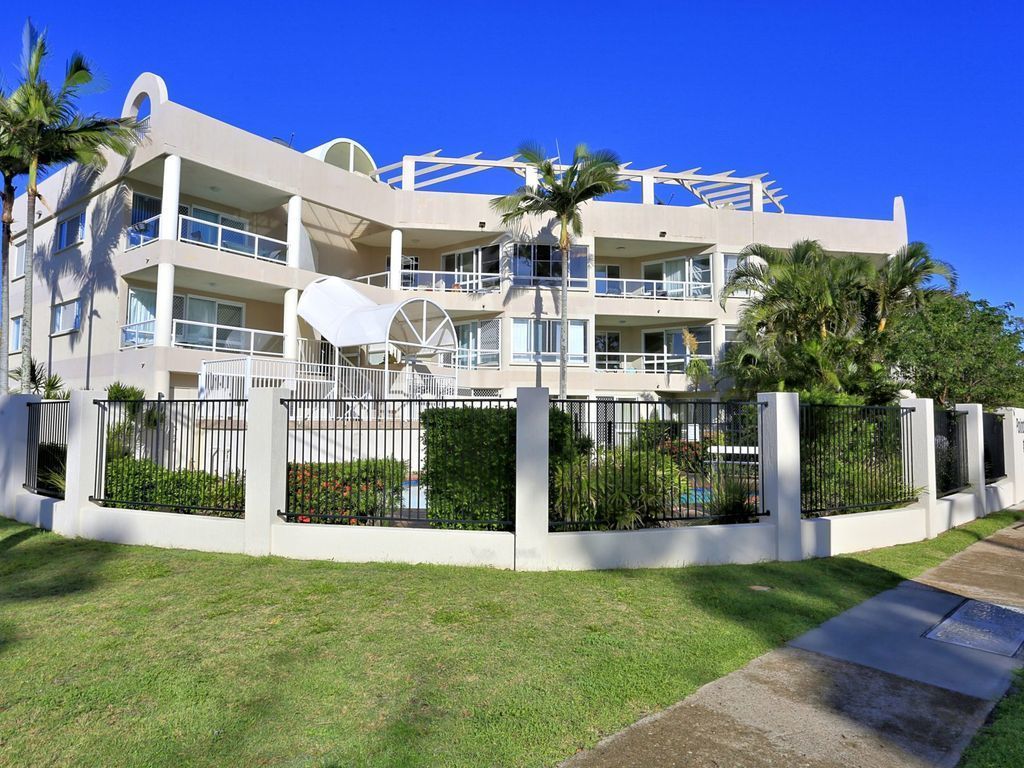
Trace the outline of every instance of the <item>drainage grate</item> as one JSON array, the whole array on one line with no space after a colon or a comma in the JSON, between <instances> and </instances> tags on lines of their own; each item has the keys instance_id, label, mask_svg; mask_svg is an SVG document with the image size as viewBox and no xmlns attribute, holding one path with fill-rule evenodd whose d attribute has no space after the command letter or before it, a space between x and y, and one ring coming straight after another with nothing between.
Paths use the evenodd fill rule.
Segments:
<instances>
[{"instance_id":1,"label":"drainage grate","mask_svg":"<svg viewBox=\"0 0 1024 768\"><path fill-rule=\"evenodd\" d=\"M929 631L924 637L935 640L1010 657L1014 656L1024 644L1024 609L997 605L968 599L949 616Z\"/></svg>"}]
</instances>

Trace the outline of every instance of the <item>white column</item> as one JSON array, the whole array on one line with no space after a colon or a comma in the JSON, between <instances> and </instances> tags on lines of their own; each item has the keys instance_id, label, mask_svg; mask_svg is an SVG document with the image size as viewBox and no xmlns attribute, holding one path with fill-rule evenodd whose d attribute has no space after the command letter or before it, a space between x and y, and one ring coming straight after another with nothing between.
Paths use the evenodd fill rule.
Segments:
<instances>
[{"instance_id":1,"label":"white column","mask_svg":"<svg viewBox=\"0 0 1024 768\"><path fill-rule=\"evenodd\" d=\"M654 181L654 176L646 174L641 177L642 203L645 204L651 205L655 204Z\"/></svg>"},{"instance_id":2,"label":"white column","mask_svg":"<svg viewBox=\"0 0 1024 768\"><path fill-rule=\"evenodd\" d=\"M287 483L287 410L280 400L291 395L289 390L282 388L254 388L248 394L248 428L247 441L254 449L245 452L245 475L244 550L246 554L261 556L272 554L272 528L281 522L278 513L285 510Z\"/></svg>"},{"instance_id":3,"label":"white column","mask_svg":"<svg viewBox=\"0 0 1024 768\"><path fill-rule=\"evenodd\" d=\"M302 225L302 198L296 194L289 198L287 209L287 267L299 268L300 263L300 256Z\"/></svg>"},{"instance_id":4,"label":"white column","mask_svg":"<svg viewBox=\"0 0 1024 768\"><path fill-rule=\"evenodd\" d=\"M900 407L914 409L910 417L910 429L909 442L912 453L912 474L911 483L914 489L918 489L918 505L924 509L926 538L933 538L939 532L934 523L934 519L938 496L936 474L934 418L934 402L927 398L909 398L900 400Z\"/></svg>"},{"instance_id":5,"label":"white column","mask_svg":"<svg viewBox=\"0 0 1024 768\"><path fill-rule=\"evenodd\" d=\"M89 500L95 495L97 470L102 471L97 460L97 446L98 428L97 409L103 406L95 404L95 400L104 398L103 393L96 391L72 391L69 406L69 415L65 499L63 513L55 516L53 530L67 536L77 536L81 532L81 515L88 515L95 504Z\"/></svg>"},{"instance_id":6,"label":"white column","mask_svg":"<svg viewBox=\"0 0 1024 768\"><path fill-rule=\"evenodd\" d=\"M397 228L391 231L390 248L389 277L388 285L393 290L399 290L401 286L402 254L403 246L403 232Z\"/></svg>"},{"instance_id":7,"label":"white column","mask_svg":"<svg viewBox=\"0 0 1024 768\"><path fill-rule=\"evenodd\" d=\"M761 407L762 435L759 448L761 456L761 488L764 510L776 527L778 561L802 560L802 553L799 424L799 396L795 393L758 393L758 402L767 404Z\"/></svg>"},{"instance_id":8,"label":"white column","mask_svg":"<svg viewBox=\"0 0 1024 768\"><path fill-rule=\"evenodd\" d=\"M172 341L173 305L175 270L174 264L162 262L157 267L156 312L154 324L154 346L161 347L170 347Z\"/></svg>"},{"instance_id":9,"label":"white column","mask_svg":"<svg viewBox=\"0 0 1024 768\"><path fill-rule=\"evenodd\" d=\"M8 394L0 396L0 433L4 437L0 442L0 467L4 467L0 474L0 515L13 518L15 514L15 497L22 489L25 479L28 432L28 404L40 401L39 395Z\"/></svg>"},{"instance_id":10,"label":"white column","mask_svg":"<svg viewBox=\"0 0 1024 768\"><path fill-rule=\"evenodd\" d=\"M515 570L546 570L548 566L547 539L548 535L549 421L549 389L539 388L517 388L516 440Z\"/></svg>"},{"instance_id":11,"label":"white column","mask_svg":"<svg viewBox=\"0 0 1024 768\"><path fill-rule=\"evenodd\" d=\"M298 325L297 306L299 295L298 289L292 288L285 291L283 307L283 322L284 344L283 351L285 360L296 360L298 356Z\"/></svg>"},{"instance_id":12,"label":"white column","mask_svg":"<svg viewBox=\"0 0 1024 768\"><path fill-rule=\"evenodd\" d=\"M717 249L711 253L711 268L712 296L714 303L718 303L720 294L725 283L725 254L720 250Z\"/></svg>"},{"instance_id":13,"label":"white column","mask_svg":"<svg viewBox=\"0 0 1024 768\"><path fill-rule=\"evenodd\" d=\"M763 185L761 179L756 179L751 182L751 210L754 212L763 212Z\"/></svg>"},{"instance_id":14,"label":"white column","mask_svg":"<svg viewBox=\"0 0 1024 768\"><path fill-rule=\"evenodd\" d=\"M1004 438L1004 456L1006 477L1013 483L1013 493L1012 498L1015 504L1024 501L1024 409L1007 407L1000 410L1004 418L1003 424Z\"/></svg>"},{"instance_id":15,"label":"white column","mask_svg":"<svg viewBox=\"0 0 1024 768\"><path fill-rule=\"evenodd\" d=\"M986 501L984 455L983 405L978 404L956 404L955 411L967 413L966 423L968 478L971 493L975 498L975 517L981 517L986 514Z\"/></svg>"},{"instance_id":16,"label":"white column","mask_svg":"<svg viewBox=\"0 0 1024 768\"><path fill-rule=\"evenodd\" d=\"M539 180L538 170L535 166L529 165L525 169L525 178L524 185L528 187L536 188L538 184Z\"/></svg>"},{"instance_id":17,"label":"white column","mask_svg":"<svg viewBox=\"0 0 1024 768\"><path fill-rule=\"evenodd\" d=\"M415 189L415 161L411 158L407 157L403 157L402 164L402 169L401 186L402 190L408 190L410 191Z\"/></svg>"},{"instance_id":18,"label":"white column","mask_svg":"<svg viewBox=\"0 0 1024 768\"><path fill-rule=\"evenodd\" d=\"M176 240L178 236L178 214L180 195L181 158L176 155L168 155L164 160L160 218L159 223L159 240Z\"/></svg>"},{"instance_id":19,"label":"white column","mask_svg":"<svg viewBox=\"0 0 1024 768\"><path fill-rule=\"evenodd\" d=\"M725 340L725 324L720 320L715 320L712 325L712 353L714 357L712 363L712 367L717 367L721 359L722 351Z\"/></svg>"}]
</instances>

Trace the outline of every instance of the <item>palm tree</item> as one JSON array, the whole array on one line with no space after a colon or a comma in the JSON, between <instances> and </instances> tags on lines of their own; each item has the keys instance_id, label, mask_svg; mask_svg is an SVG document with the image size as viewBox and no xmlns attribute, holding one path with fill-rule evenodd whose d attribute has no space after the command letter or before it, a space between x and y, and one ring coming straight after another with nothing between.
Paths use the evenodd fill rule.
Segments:
<instances>
[{"instance_id":1,"label":"palm tree","mask_svg":"<svg viewBox=\"0 0 1024 768\"><path fill-rule=\"evenodd\" d=\"M125 157L139 138L138 124L131 118L111 118L81 115L77 109L77 101L83 90L93 82L93 71L81 53L74 53L67 63L63 81L56 89L43 77L43 67L49 54L44 35L27 20L24 30L21 69L21 81L5 102L6 119L17 129L9 137L7 153L21 158L27 166L24 304L22 326L23 356L22 379L27 383L31 375L30 355L32 335L34 236L36 201L41 198L37 184L39 175L54 165L76 162L99 170L106 166L106 149Z\"/></svg>"},{"instance_id":2,"label":"palm tree","mask_svg":"<svg viewBox=\"0 0 1024 768\"><path fill-rule=\"evenodd\" d=\"M590 151L585 144L576 145L572 162L569 166L556 166L539 145L527 143L518 148L518 154L537 171L537 185L524 185L511 194L492 199L491 207L502 215L502 225L509 226L518 223L527 215L543 215L556 217L559 227L559 247L561 254L561 282L559 358L559 396L565 398L567 387L568 332L569 328L568 309L569 266L572 237L582 235L582 207L584 203L627 188L627 184L618 177L621 163L617 155L609 150Z\"/></svg>"},{"instance_id":3,"label":"palm tree","mask_svg":"<svg viewBox=\"0 0 1024 768\"><path fill-rule=\"evenodd\" d=\"M9 347L8 338L10 319L10 309L9 294L10 286L9 263L13 216L13 207L16 191L14 183L16 177L27 172L27 165L15 154L9 154L11 127L5 119L6 96L0 92L0 173L3 179L3 186L0 195L2 202L2 231L0 231L0 394L9 392Z\"/></svg>"},{"instance_id":4,"label":"palm tree","mask_svg":"<svg viewBox=\"0 0 1024 768\"><path fill-rule=\"evenodd\" d=\"M921 242L913 242L900 248L876 273L871 285L874 315L877 319L876 329L879 334L884 333L895 308L917 310L923 307L928 298L937 292L933 282L934 277L941 277L946 281L949 290L955 290L957 282L957 273L950 264L932 258L927 246Z\"/></svg>"}]
</instances>

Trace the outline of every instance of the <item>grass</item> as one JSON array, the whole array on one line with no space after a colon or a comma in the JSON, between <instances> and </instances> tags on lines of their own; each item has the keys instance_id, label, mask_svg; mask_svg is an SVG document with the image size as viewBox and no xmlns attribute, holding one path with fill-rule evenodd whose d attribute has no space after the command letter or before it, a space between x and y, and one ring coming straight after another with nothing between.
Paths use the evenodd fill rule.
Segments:
<instances>
[{"instance_id":1,"label":"grass","mask_svg":"<svg viewBox=\"0 0 1024 768\"><path fill-rule=\"evenodd\" d=\"M1024 674L1019 673L1015 689L998 706L991 722L982 729L975 738L961 760L958 768L1017 768L1024 765Z\"/></svg>"},{"instance_id":2,"label":"grass","mask_svg":"<svg viewBox=\"0 0 1024 768\"><path fill-rule=\"evenodd\" d=\"M661 708L870 596L926 569L1023 515L1006 511L929 541L828 560L670 570L540 574L425 566L333 564L128 547L60 537L0 519L0 765L513 766L551 765L653 710Z\"/></svg>"}]
</instances>

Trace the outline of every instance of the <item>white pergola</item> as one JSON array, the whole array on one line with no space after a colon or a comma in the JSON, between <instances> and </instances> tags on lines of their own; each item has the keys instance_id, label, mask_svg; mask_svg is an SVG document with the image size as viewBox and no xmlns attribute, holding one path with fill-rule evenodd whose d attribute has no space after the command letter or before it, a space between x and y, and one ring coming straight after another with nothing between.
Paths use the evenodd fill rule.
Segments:
<instances>
[{"instance_id":1,"label":"white pergola","mask_svg":"<svg viewBox=\"0 0 1024 768\"><path fill-rule=\"evenodd\" d=\"M772 206L779 212L784 212L782 201L787 197L776 181L767 178L767 172L748 176L735 176L735 170L713 173L701 173L701 167L680 171L665 171L667 164L644 169L631 168L632 163L628 162L619 166L619 179L641 184L643 204L656 204L660 202L655 195L655 185L671 185L684 188L698 199L698 204L714 208L728 208L764 212L766 204ZM407 155L399 162L375 168L370 176L393 187L405 190L421 189L491 169L507 169L526 179L528 184L536 182L535 168L515 155L494 160L481 158L482 151L456 157L442 156L442 149L419 155ZM554 157L556 169L565 169Z\"/></svg>"}]
</instances>

